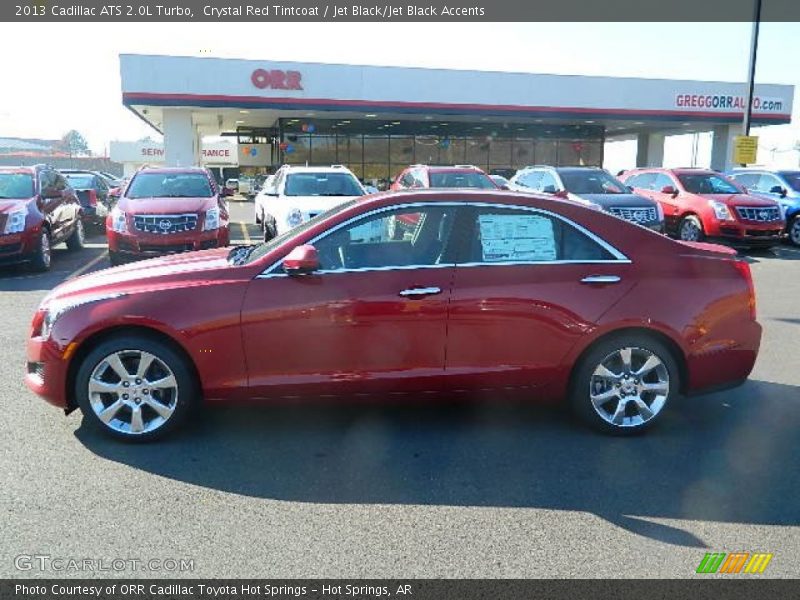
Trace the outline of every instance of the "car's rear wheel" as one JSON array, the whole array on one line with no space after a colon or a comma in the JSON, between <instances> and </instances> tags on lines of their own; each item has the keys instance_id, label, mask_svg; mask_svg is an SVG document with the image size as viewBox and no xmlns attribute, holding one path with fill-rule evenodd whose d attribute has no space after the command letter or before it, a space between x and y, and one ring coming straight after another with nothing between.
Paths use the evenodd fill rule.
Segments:
<instances>
[{"instance_id":1,"label":"car's rear wheel","mask_svg":"<svg viewBox=\"0 0 800 600\"><path fill-rule=\"evenodd\" d=\"M669 401L679 392L679 371L675 358L669 348L655 338L639 334L624 334L603 340L589 350L576 367L570 393L570 403L573 410L584 422L601 431L619 435L628 435L641 432L652 426L659 418Z\"/></svg>"},{"instance_id":2,"label":"car's rear wheel","mask_svg":"<svg viewBox=\"0 0 800 600\"><path fill-rule=\"evenodd\" d=\"M79 218L77 221L73 232L66 241L66 245L70 251L76 251L81 249L84 247L85 239L85 231L83 221Z\"/></svg>"},{"instance_id":3,"label":"car's rear wheel","mask_svg":"<svg viewBox=\"0 0 800 600\"><path fill-rule=\"evenodd\" d=\"M796 215L792 220L789 225L788 229L789 239L791 243L797 246L800 246L800 215Z\"/></svg>"},{"instance_id":4,"label":"car's rear wheel","mask_svg":"<svg viewBox=\"0 0 800 600\"><path fill-rule=\"evenodd\" d=\"M262 224L264 235L263 242L268 242L277 236L277 227L274 218L269 215L264 215L262 219Z\"/></svg>"},{"instance_id":5,"label":"car's rear wheel","mask_svg":"<svg viewBox=\"0 0 800 600\"><path fill-rule=\"evenodd\" d=\"M91 426L114 438L132 441L147 441L162 437L180 425L198 399L198 386L187 359L169 345L146 336L126 335L105 341L90 351L79 367L75 381L75 395L86 422Z\"/></svg>"},{"instance_id":6,"label":"car's rear wheel","mask_svg":"<svg viewBox=\"0 0 800 600\"><path fill-rule=\"evenodd\" d=\"M42 228L41 234L37 242L31 261L31 269L38 271L46 271L50 269L51 265L51 242L49 232L46 228Z\"/></svg>"},{"instance_id":7,"label":"car's rear wheel","mask_svg":"<svg viewBox=\"0 0 800 600\"><path fill-rule=\"evenodd\" d=\"M688 215L682 219L679 226L678 235L679 239L683 241L696 242L700 242L704 240L705 236L701 221L694 215Z\"/></svg>"}]
</instances>

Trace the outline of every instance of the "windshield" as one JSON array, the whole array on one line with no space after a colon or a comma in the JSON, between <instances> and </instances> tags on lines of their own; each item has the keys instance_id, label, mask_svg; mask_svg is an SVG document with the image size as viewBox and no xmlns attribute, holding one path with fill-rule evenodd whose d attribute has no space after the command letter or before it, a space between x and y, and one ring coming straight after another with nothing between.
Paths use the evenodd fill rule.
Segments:
<instances>
[{"instance_id":1,"label":"windshield","mask_svg":"<svg viewBox=\"0 0 800 600\"><path fill-rule=\"evenodd\" d=\"M789 187L796 192L800 192L800 171L791 172L787 171L780 173L783 178Z\"/></svg>"},{"instance_id":2,"label":"windshield","mask_svg":"<svg viewBox=\"0 0 800 600\"><path fill-rule=\"evenodd\" d=\"M466 188L489 189L497 189L496 185L485 173L473 172L444 171L444 172L429 172L430 187L435 188Z\"/></svg>"},{"instance_id":3,"label":"windshield","mask_svg":"<svg viewBox=\"0 0 800 600\"><path fill-rule=\"evenodd\" d=\"M92 175L84 174L64 174L69 183L73 188L80 189L90 188L94 187L94 178Z\"/></svg>"},{"instance_id":4,"label":"windshield","mask_svg":"<svg viewBox=\"0 0 800 600\"><path fill-rule=\"evenodd\" d=\"M34 183L32 174L0 172L0 199L22 199L31 198L34 194Z\"/></svg>"},{"instance_id":5,"label":"windshield","mask_svg":"<svg viewBox=\"0 0 800 600\"><path fill-rule=\"evenodd\" d=\"M365 193L355 178L347 173L336 173L324 172L320 173L305 172L288 174L284 192L284 196L360 196Z\"/></svg>"},{"instance_id":6,"label":"windshield","mask_svg":"<svg viewBox=\"0 0 800 600\"><path fill-rule=\"evenodd\" d=\"M291 237L298 236L302 234L314 226L319 222L341 211L349 208L358 201L354 199L343 203L326 211L321 213L316 216L267 242L253 246L238 264L247 264L259 259Z\"/></svg>"},{"instance_id":7,"label":"windshield","mask_svg":"<svg viewBox=\"0 0 800 600\"><path fill-rule=\"evenodd\" d=\"M589 170L581 171L576 170L572 171L560 171L559 174L565 187L566 191L577 195L584 194L621 194L630 193L625 185L605 171L599 170Z\"/></svg>"},{"instance_id":8,"label":"windshield","mask_svg":"<svg viewBox=\"0 0 800 600\"><path fill-rule=\"evenodd\" d=\"M132 199L159 197L183 198L192 197L211 197L213 193L208 178L202 173L139 173L133 179L127 191L126 196Z\"/></svg>"},{"instance_id":9,"label":"windshield","mask_svg":"<svg viewBox=\"0 0 800 600\"><path fill-rule=\"evenodd\" d=\"M707 173L699 174L679 174L678 178L686 191L695 194L734 194L741 193L739 189L732 183L721 176Z\"/></svg>"}]
</instances>

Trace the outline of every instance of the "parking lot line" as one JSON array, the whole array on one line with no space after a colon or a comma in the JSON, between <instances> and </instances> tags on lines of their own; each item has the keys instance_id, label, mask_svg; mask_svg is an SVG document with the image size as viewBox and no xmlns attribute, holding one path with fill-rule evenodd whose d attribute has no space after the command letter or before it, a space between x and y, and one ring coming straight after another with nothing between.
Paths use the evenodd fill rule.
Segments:
<instances>
[{"instance_id":1,"label":"parking lot line","mask_svg":"<svg viewBox=\"0 0 800 600\"><path fill-rule=\"evenodd\" d=\"M78 276L82 274L97 264L103 259L107 258L107 254L108 253L104 252L93 259L84 265L80 267L68 275L66 278L68 280Z\"/></svg>"},{"instance_id":2,"label":"parking lot line","mask_svg":"<svg viewBox=\"0 0 800 600\"><path fill-rule=\"evenodd\" d=\"M251 243L251 239L247 230L247 225L243 222L239 222L240 227L246 243L248 244Z\"/></svg>"}]
</instances>

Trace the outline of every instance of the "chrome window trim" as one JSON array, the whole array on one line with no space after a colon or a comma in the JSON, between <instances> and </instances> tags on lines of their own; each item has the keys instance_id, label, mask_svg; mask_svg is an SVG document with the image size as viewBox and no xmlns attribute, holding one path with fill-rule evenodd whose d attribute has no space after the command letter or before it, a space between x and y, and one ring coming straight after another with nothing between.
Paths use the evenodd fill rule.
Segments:
<instances>
[{"instance_id":1,"label":"chrome window trim","mask_svg":"<svg viewBox=\"0 0 800 600\"><path fill-rule=\"evenodd\" d=\"M486 202L447 201L428 202L416 202L399 204L378 208L351 218L309 240L306 244L312 245L321 239L356 221L379 213L410 208L418 208L442 206L474 207L481 208L514 209L537 213L557 219L584 234L611 254L615 259L539 261L476 262L468 263L449 263L441 265L411 265L361 268L355 269L319 270L316 274L327 274L376 271L407 270L412 269L469 266L564 264L631 264L632 260L616 248L581 225L557 213L544 209L521 205ZM273 263L256 276L256 279L276 277L289 277L284 273L273 273L283 261L282 257Z\"/></svg>"}]
</instances>

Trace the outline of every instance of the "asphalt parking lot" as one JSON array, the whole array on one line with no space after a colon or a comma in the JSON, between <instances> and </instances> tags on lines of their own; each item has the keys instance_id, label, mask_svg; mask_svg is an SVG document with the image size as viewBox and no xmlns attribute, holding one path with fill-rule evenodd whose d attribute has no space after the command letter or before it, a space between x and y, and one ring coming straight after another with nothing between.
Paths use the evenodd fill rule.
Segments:
<instances>
[{"instance_id":1,"label":"asphalt parking lot","mask_svg":"<svg viewBox=\"0 0 800 600\"><path fill-rule=\"evenodd\" d=\"M208 409L186 430L165 442L143 446L116 443L84 429L79 412L67 417L28 392L23 383L24 346L31 315L47 290L70 276L109 266L101 236L93 235L82 253L54 250L52 272L32 275L23 269L0 270L0 369L0 461L3 534L0 538L0 576L82 576L83 572L19 571L14 557L34 554L83 559L194 559L194 571L160 575L207 577L651 577L691 577L706 552L767 552L775 554L764 576L796 577L800 571L800 472L795 461L800 452L800 249L788 248L749 254L757 290L759 319L764 328L763 346L752 378L739 389L675 402L662 424L646 436L629 439L602 437L578 427L563 411L491 399L439 405L320 405ZM250 203L233 203L233 240L258 239ZM125 576L148 576L154 573L124 571Z\"/></svg>"}]
</instances>

